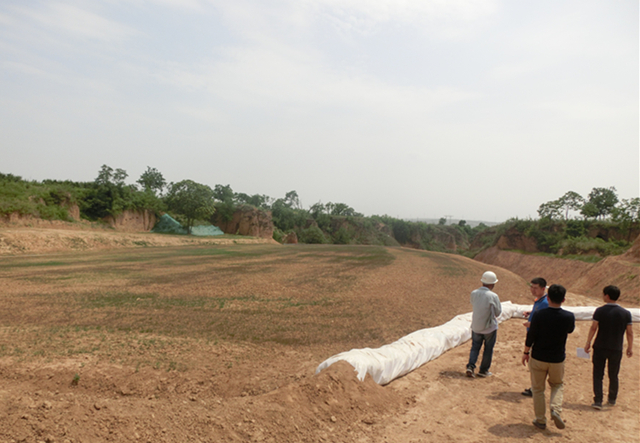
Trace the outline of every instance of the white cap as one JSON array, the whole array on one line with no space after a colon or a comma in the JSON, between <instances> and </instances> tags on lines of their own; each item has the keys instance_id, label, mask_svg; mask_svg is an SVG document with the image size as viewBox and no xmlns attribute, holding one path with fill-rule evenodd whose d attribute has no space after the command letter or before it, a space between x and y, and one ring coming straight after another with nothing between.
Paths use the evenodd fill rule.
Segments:
<instances>
[{"instance_id":1,"label":"white cap","mask_svg":"<svg viewBox=\"0 0 640 443\"><path fill-rule=\"evenodd\" d=\"M487 284L494 284L498 282L498 280L496 274L490 271L486 271L482 276L481 281L482 283Z\"/></svg>"}]
</instances>

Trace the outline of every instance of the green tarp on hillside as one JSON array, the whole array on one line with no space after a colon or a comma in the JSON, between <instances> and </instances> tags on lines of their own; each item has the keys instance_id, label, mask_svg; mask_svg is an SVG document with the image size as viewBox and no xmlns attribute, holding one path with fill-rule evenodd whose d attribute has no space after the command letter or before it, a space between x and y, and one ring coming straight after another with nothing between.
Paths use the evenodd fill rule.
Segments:
<instances>
[{"instance_id":1,"label":"green tarp on hillside","mask_svg":"<svg viewBox=\"0 0 640 443\"><path fill-rule=\"evenodd\" d=\"M187 235L188 233L187 229L183 227L180 223L167 214L164 214L159 220L151 231L155 233L166 233ZM199 236L210 236L223 235L223 232L218 227L211 225L201 225L192 227L192 235Z\"/></svg>"}]
</instances>

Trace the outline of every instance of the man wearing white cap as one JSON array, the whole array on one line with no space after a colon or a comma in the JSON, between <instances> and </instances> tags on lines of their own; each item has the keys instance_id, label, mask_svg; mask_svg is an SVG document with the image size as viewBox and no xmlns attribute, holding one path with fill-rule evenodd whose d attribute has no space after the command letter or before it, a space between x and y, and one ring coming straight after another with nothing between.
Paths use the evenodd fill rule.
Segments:
<instances>
[{"instance_id":1,"label":"man wearing white cap","mask_svg":"<svg viewBox=\"0 0 640 443\"><path fill-rule=\"evenodd\" d=\"M498 281L496 274L490 271L486 271L482 276L481 281L483 286L473 291L470 298L473 309L472 322L471 326L472 332L472 344L468 363L466 369L466 376L473 378L477 360L483 343L484 347L483 355L478 374L479 377L487 377L493 375L489 370L492 360L493 349L496 341L498 325L497 318L502 313L501 304L498 295L492 291L495 285Z\"/></svg>"}]
</instances>

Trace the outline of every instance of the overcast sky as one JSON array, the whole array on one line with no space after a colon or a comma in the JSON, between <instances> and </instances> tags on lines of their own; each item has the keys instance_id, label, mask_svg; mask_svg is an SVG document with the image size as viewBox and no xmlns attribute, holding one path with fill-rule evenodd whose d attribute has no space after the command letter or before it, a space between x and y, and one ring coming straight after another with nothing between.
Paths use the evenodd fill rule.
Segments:
<instances>
[{"instance_id":1,"label":"overcast sky","mask_svg":"<svg viewBox=\"0 0 640 443\"><path fill-rule=\"evenodd\" d=\"M317 202L342 202L367 215L437 218L447 215L457 219L503 221L512 217L537 218L537 206L573 190L586 197L592 188L615 186L621 199L639 196L639 1L373 0L174 0L41 1L3 0L0 6L0 171L39 181L45 179L94 180L102 164L127 170L131 184L150 166L158 169L168 182L189 179L212 186L229 184L234 191L280 197L295 189L305 208Z\"/></svg>"}]
</instances>

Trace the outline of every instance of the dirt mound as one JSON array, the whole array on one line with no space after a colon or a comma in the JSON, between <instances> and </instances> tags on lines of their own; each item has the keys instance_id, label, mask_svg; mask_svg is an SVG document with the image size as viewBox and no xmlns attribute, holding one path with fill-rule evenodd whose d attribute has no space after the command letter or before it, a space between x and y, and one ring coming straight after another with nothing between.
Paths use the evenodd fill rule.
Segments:
<instances>
[{"instance_id":1,"label":"dirt mound","mask_svg":"<svg viewBox=\"0 0 640 443\"><path fill-rule=\"evenodd\" d=\"M269 414L273 414L272 422L278 422L277 417L281 418L281 424L276 432L281 436L278 441L289 441L294 442L303 441L311 435L320 440L332 440L341 434L352 435L350 439L362 433L362 429L399 412L404 402L398 393L378 385L368 376L363 383L357 379L355 369L347 362L338 362L319 374L299 383L294 383L272 392L264 397L261 410Z\"/></svg>"},{"instance_id":2,"label":"dirt mound","mask_svg":"<svg viewBox=\"0 0 640 443\"><path fill-rule=\"evenodd\" d=\"M340 362L318 375L306 377L261 396L244 394L226 399L203 371L162 373L150 368L139 370L113 365L100 365L83 370L84 359L71 359L54 364L16 367L5 360L0 363L0 378L13 380L2 393L6 395L0 405L0 437L11 437L16 441L100 441L258 441L285 442L314 441L333 438L337 435L357 435L361 430L399 411L403 403L397 393L377 385L369 378L364 383L357 380L354 370L348 363Z\"/></svg>"}]
</instances>

